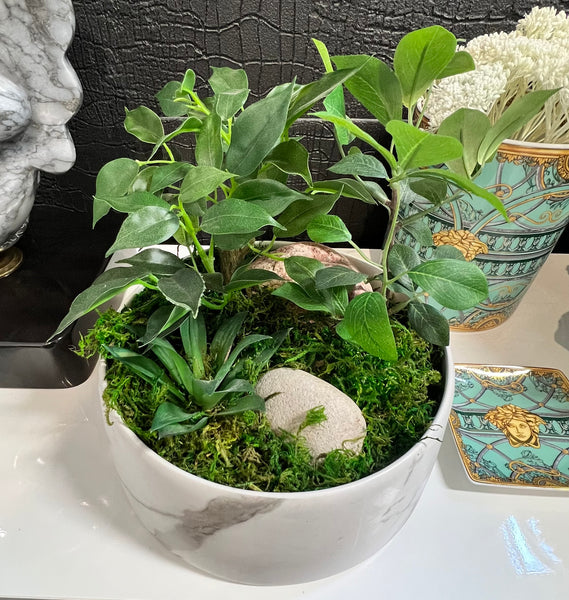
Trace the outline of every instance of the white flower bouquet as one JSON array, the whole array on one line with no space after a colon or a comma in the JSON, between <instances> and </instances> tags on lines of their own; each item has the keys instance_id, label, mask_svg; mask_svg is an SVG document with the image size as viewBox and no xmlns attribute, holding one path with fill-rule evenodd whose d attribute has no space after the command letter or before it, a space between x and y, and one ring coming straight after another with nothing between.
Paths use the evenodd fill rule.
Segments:
<instances>
[{"instance_id":1,"label":"white flower bouquet","mask_svg":"<svg viewBox=\"0 0 569 600\"><path fill-rule=\"evenodd\" d=\"M515 31L494 33L477 37L468 42L464 48L473 58L476 66L475 70L441 80L431 89L428 101L428 112L430 127L436 129L448 115L463 107L479 110L488 115L491 123L495 123L514 100L532 91L558 89L539 112L511 137L520 140L545 143L569 143L569 15L552 7L534 7L531 12L519 21Z\"/></svg>"}]
</instances>

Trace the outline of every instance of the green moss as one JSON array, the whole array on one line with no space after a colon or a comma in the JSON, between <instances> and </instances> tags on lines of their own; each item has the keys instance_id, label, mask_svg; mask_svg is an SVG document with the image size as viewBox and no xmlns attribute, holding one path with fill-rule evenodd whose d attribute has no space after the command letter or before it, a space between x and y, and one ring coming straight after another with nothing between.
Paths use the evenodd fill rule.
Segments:
<instances>
[{"instance_id":1,"label":"green moss","mask_svg":"<svg viewBox=\"0 0 569 600\"><path fill-rule=\"evenodd\" d=\"M282 366L303 369L326 380L343 391L359 405L367 422L367 433L362 454L357 456L346 450L335 450L315 466L300 436L278 437L270 428L263 413L248 412L232 417L213 417L203 429L193 433L160 439L148 431L156 409L166 398L166 390L140 381L119 363L108 361L106 403L120 414L128 426L154 451L177 466L200 477L238 488L281 492L315 490L350 482L382 469L411 447L427 429L438 406L441 353L399 323L393 322L399 356L397 362L389 363L363 353L337 336L333 331L334 322L322 314L304 312L265 291L238 293L222 314L208 313L207 326L213 332L219 319L244 309L248 311L244 334L253 332L270 333L290 328L289 335L272 361L271 368ZM103 344L118 343L127 347L134 346L138 325L144 321L144 314L155 305L155 299L145 293L131 309L121 314L111 311L104 313L82 344L84 352L92 352ZM245 366L245 374L255 383L261 373L250 360Z\"/></svg>"}]
</instances>

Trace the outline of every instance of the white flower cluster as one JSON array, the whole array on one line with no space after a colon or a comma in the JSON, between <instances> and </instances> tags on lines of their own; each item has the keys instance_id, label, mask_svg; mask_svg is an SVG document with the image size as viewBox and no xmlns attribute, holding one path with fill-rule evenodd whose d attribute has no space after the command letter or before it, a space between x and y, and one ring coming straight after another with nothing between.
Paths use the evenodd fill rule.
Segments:
<instances>
[{"instance_id":1,"label":"white flower cluster","mask_svg":"<svg viewBox=\"0 0 569 600\"><path fill-rule=\"evenodd\" d=\"M494 123L514 99L533 90L561 88L546 104L543 110L517 134L515 138L529 141L551 143L569 143L569 15L550 7L542 8L534 7L531 12L518 22L516 30L509 33L503 32L480 36L468 42L465 48L473 57L476 67L474 71L441 80L432 88L428 101L428 113L431 127L437 128L447 115L464 106L484 111Z\"/></svg>"}]
</instances>

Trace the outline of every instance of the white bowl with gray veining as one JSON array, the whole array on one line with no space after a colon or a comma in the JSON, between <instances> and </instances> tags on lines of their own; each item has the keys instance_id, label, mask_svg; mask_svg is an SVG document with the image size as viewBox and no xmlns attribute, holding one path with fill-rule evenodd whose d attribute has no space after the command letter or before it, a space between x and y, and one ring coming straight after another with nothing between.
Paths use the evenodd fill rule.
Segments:
<instances>
[{"instance_id":1,"label":"white bowl with gray veining","mask_svg":"<svg viewBox=\"0 0 569 600\"><path fill-rule=\"evenodd\" d=\"M112 426L106 428L116 469L135 513L143 525L167 548L191 565L216 577L240 583L262 585L279 585L305 582L326 577L355 566L378 552L402 527L416 506L436 460L443 437L454 395L454 373L448 349L445 359L445 392L440 406L431 426L419 442L400 458L379 472L355 482L319 491L288 493L275 493L240 490L208 481L183 471L164 460L151 450L124 424L116 413L111 413ZM98 366L103 386L104 363Z\"/></svg>"}]
</instances>

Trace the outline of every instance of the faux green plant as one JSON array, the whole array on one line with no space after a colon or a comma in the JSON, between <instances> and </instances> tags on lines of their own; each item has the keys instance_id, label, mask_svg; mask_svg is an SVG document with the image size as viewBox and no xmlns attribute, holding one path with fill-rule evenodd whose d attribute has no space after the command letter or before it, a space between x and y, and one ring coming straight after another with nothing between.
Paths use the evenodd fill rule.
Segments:
<instances>
[{"instance_id":1,"label":"faux green plant","mask_svg":"<svg viewBox=\"0 0 569 600\"><path fill-rule=\"evenodd\" d=\"M328 311L337 321L337 333L370 353L390 361L397 359L397 351L389 317L406 307L411 326L432 343L444 345L448 342L448 325L444 317L423 300L429 295L445 306L458 309L471 307L487 296L487 286L483 272L448 248L441 249L434 260L422 262L412 249L393 244L395 230L402 226L429 243L431 233L420 229L417 219L400 219L401 203L411 202L416 193L431 200L434 208L447 200L449 183L484 198L505 215L499 199L473 182L472 119L449 116L448 135L426 131L418 127L428 107L429 90L435 80L473 68L472 60L465 52L456 52L456 37L439 26L408 33L396 48L393 70L374 56L340 56L330 59L324 45L317 43L328 72L317 80L302 86L294 81L277 86L261 99L245 106L249 93L245 71L215 67L209 82L212 94L204 99L195 90L195 72L188 70L181 82L169 82L157 95L165 120L145 106L126 112L125 129L150 147L148 160L116 159L104 166L97 177L93 221L95 225L111 208L127 215L108 254L131 248L149 247L105 272L75 300L56 333L60 333L76 319L137 284L160 293L168 302L151 315L139 344L166 352L163 340L168 334L197 320L202 309L223 311L233 293L279 278L251 264L251 256L261 255L280 259L273 251L274 241L307 232L314 242L348 242L363 256L340 217L328 214L340 197L345 196L386 207L390 222L378 275L367 277L344 267L326 267L311 258L295 257L284 260L290 280L274 292L308 310ZM343 158L329 169L340 178L316 182L312 180L307 149L291 132L292 125L322 100L326 109L313 115L335 125ZM392 137L391 144L385 147L345 115L342 85L374 115ZM476 165L490 157L500 136L505 136L542 96L528 95L523 107L516 106L514 116L488 130L476 151ZM195 149L192 162L177 160L173 142L188 136ZM378 291L366 292L349 301L349 290L365 278L377 281ZM188 250L183 259L154 246L173 237ZM365 154L355 147L344 150L356 137L367 143L377 156ZM459 161L470 166L463 172L455 167ZM192 386L184 386L189 394L197 393ZM262 237L269 240L262 245L254 242ZM288 184L294 176L297 186Z\"/></svg>"},{"instance_id":2,"label":"faux green plant","mask_svg":"<svg viewBox=\"0 0 569 600\"><path fill-rule=\"evenodd\" d=\"M507 219L504 207L497 197L473 181L483 165L493 158L501 142L515 132L540 111L544 102L558 90L543 90L532 92L514 101L495 124L491 125L486 116L477 110L461 109L447 117L435 133L426 129L430 91L438 80L474 69L474 62L467 52L457 50L457 41L454 35L440 26L432 26L405 35L396 48L392 68L376 57L360 55L330 57L323 42L314 40L328 74L335 68L357 70L343 85L377 120L391 137L390 145L383 145L346 116L343 88L337 88L324 101L326 110L313 115L334 124L342 159L329 168L330 172L355 179L337 179L316 184L321 189L345 185L353 197L383 206L389 215L386 238L383 247L381 264L375 265L381 273L380 293L365 293L350 302L337 329L340 335L359 344L370 352L390 360L397 357L387 315L406 309L410 325L429 341L439 345L449 344L448 320L427 299L431 297L443 306L459 310L469 308L485 299L488 293L486 278L475 265L466 261L458 249L448 246L437 247L432 260L425 261L410 247L394 243L396 230L403 228L423 246L433 246L432 234L421 219L427 211L402 211L402 207L412 205L417 195L427 199L434 210L463 193L473 194L485 199ZM323 243L347 242L353 245L350 234L337 216L317 216L308 226L308 233L312 240ZM362 153L359 147L349 146L356 137L375 151L375 156ZM390 190L389 196L383 192L384 186Z\"/></svg>"},{"instance_id":3,"label":"faux green plant","mask_svg":"<svg viewBox=\"0 0 569 600\"><path fill-rule=\"evenodd\" d=\"M169 341L163 338L156 338L147 345L159 362L147 356L128 349L105 345L104 349L109 357L124 364L135 374L152 385L163 385L174 402L165 401L158 407L150 431L156 431L160 437L192 432L204 427L210 418L237 414L249 410L264 411L264 399L257 395L249 380L238 377L243 365L240 356L244 350L257 343L271 341L249 358L259 370L270 360L284 338L284 332L275 336L252 334L244 336L235 344L245 318L245 313L238 313L220 324L210 344L207 343L206 328L202 314L184 320L179 330L184 353L180 354ZM180 407L180 403L186 405L187 411Z\"/></svg>"}]
</instances>

